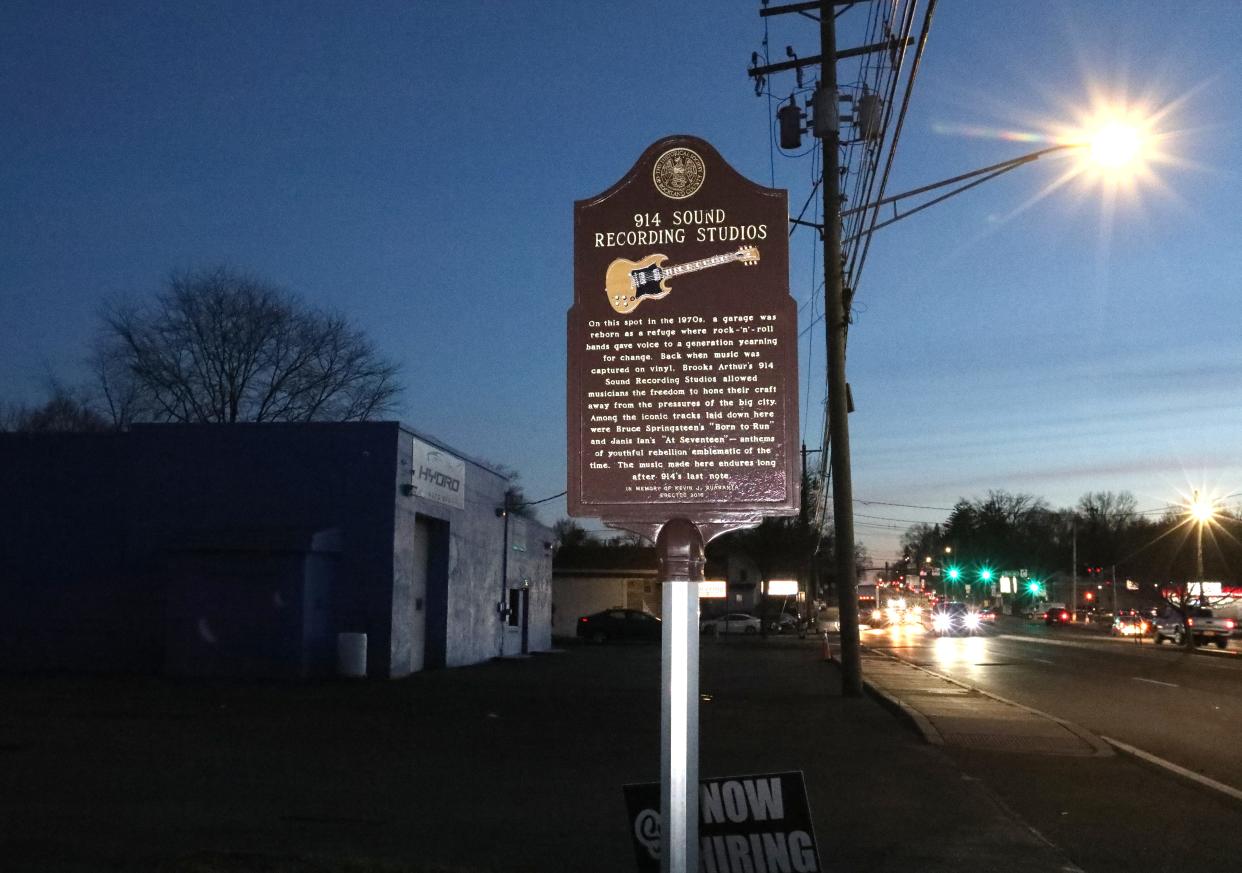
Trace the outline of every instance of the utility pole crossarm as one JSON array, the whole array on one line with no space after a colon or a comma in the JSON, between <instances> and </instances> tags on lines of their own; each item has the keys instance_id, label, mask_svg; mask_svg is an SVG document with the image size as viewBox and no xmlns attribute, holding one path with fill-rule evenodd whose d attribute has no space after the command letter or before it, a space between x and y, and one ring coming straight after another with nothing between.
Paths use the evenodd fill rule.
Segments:
<instances>
[{"instance_id":1,"label":"utility pole crossarm","mask_svg":"<svg viewBox=\"0 0 1242 873\"><path fill-rule=\"evenodd\" d=\"M759 13L761 17L765 17L793 13L801 13L809 11L818 11L826 5L837 6L850 6L859 0L835 0L830 4L826 4L820 0L810 0L810 2L798 2L783 6L762 8Z\"/></svg>"},{"instance_id":2,"label":"utility pole crossarm","mask_svg":"<svg viewBox=\"0 0 1242 873\"><path fill-rule=\"evenodd\" d=\"M772 73L821 64L823 55L815 55L760 67L752 67L747 74L755 79ZM914 43L913 37L902 40L895 39L840 51L835 56L839 59L854 57L882 51L891 51L901 47L908 47Z\"/></svg>"}]
</instances>

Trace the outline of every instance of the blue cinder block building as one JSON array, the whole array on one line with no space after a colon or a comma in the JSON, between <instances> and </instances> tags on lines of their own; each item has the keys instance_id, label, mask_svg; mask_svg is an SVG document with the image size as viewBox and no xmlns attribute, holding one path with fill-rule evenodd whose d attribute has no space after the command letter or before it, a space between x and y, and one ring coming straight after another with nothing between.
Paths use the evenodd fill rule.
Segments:
<instances>
[{"instance_id":1,"label":"blue cinder block building","mask_svg":"<svg viewBox=\"0 0 1242 873\"><path fill-rule=\"evenodd\" d=\"M551 530L505 510L506 476L397 422L141 426L120 434L0 434L0 670L137 672L195 676L313 677L331 675L336 670L338 634L365 634L368 677L399 677L423 669L464 664L551 648Z\"/></svg>"}]
</instances>

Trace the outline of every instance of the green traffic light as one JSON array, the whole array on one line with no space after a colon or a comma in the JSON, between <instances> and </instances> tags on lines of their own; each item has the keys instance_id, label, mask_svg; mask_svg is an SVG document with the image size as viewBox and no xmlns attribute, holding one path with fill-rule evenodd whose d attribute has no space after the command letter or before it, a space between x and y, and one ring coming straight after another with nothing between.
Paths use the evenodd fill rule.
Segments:
<instances>
[{"instance_id":1,"label":"green traffic light","mask_svg":"<svg viewBox=\"0 0 1242 873\"><path fill-rule=\"evenodd\" d=\"M955 566L950 566L947 571L947 577L952 581L958 581L960 577L961 573L960 569Z\"/></svg>"},{"instance_id":2,"label":"green traffic light","mask_svg":"<svg viewBox=\"0 0 1242 873\"><path fill-rule=\"evenodd\" d=\"M986 582L991 581L992 577L992 571L988 568L983 568L979 574L981 581Z\"/></svg>"}]
</instances>

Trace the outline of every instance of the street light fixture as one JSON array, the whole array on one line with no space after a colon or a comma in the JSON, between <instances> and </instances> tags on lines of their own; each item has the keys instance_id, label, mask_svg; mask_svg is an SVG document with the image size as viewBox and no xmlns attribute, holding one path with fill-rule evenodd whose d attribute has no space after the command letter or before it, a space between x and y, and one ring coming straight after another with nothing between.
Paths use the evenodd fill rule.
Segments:
<instances>
[{"instance_id":1,"label":"street light fixture","mask_svg":"<svg viewBox=\"0 0 1242 873\"><path fill-rule=\"evenodd\" d=\"M1125 180L1140 172L1151 136L1142 125L1125 120L1113 118L1095 124L1091 129L1076 131L1064 141L994 164L840 212L843 217L893 204L905 199L952 185L958 187L904 212L894 214L892 218L876 223L841 243L849 243L1021 166L1058 152L1077 151L1086 157L1079 169L1069 175L1075 176L1085 173L1101 176L1114 183Z\"/></svg>"},{"instance_id":2,"label":"street light fixture","mask_svg":"<svg viewBox=\"0 0 1242 873\"><path fill-rule=\"evenodd\" d=\"M1062 142L1010 160L848 210L841 211L837 176L839 139L836 125L828 124L823 136L824 223L820 228L824 247L826 335L828 354L826 378L828 393L826 430L832 441L833 496L838 572L843 577L853 572L854 538L851 465L848 435L848 385L845 372L846 309L841 257L845 246L901 219L1048 154L1090 146L1090 139ZM842 611L842 656L846 694L861 694L860 655L855 601ZM821 41L825 47L824 80L820 89L830 94L836 92L835 24L830 3L821 8ZM1117 130L1099 139L1098 159L1113 165L1112 176L1141 152L1141 148L1118 148L1120 144L1133 143L1133 138ZM877 222L879 208L913 196L953 185L960 186L883 222ZM861 232L848 239L842 239L842 217L862 212ZM844 588L848 595L853 586Z\"/></svg>"},{"instance_id":3,"label":"street light fixture","mask_svg":"<svg viewBox=\"0 0 1242 873\"><path fill-rule=\"evenodd\" d=\"M1204 526L1210 523L1215 515L1215 508L1211 499L1201 499L1198 491L1196 490L1188 510L1191 517L1196 523L1196 580L1199 584L1199 593L1202 600L1203 594L1204 571L1203 566L1203 532Z\"/></svg>"},{"instance_id":4,"label":"street light fixture","mask_svg":"<svg viewBox=\"0 0 1242 873\"><path fill-rule=\"evenodd\" d=\"M1101 127L1090 141L1090 158L1096 164L1111 171L1124 170L1140 157L1143 149L1144 137L1141 131L1136 127L1121 121L1112 121Z\"/></svg>"}]
</instances>

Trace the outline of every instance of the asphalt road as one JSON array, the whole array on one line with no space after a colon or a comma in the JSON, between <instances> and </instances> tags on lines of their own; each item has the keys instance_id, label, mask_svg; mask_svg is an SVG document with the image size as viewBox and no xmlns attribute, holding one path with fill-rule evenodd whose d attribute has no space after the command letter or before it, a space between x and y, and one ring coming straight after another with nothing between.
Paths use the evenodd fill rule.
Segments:
<instances>
[{"instance_id":1,"label":"asphalt road","mask_svg":"<svg viewBox=\"0 0 1242 873\"><path fill-rule=\"evenodd\" d=\"M1069 720L1102 737L1111 738L1242 791L1242 743L1238 743L1238 727L1242 722L1242 657L1234 650L1222 653L1214 649L1190 652L1170 646L1117 638L1079 628L1049 627L1016 619L1001 619L999 626L975 637L935 637L921 629L864 631L864 644L893 654L996 695Z\"/></svg>"}]
</instances>

